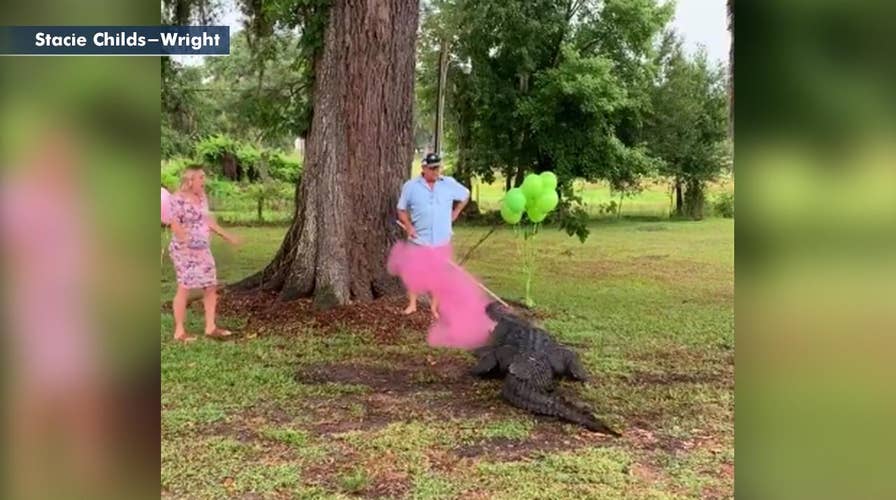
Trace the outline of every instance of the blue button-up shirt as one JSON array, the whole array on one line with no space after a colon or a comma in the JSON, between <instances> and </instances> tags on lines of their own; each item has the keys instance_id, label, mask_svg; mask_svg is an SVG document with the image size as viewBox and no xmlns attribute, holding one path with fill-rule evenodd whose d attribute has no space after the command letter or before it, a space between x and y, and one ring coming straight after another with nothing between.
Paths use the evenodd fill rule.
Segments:
<instances>
[{"instance_id":1,"label":"blue button-up shirt","mask_svg":"<svg viewBox=\"0 0 896 500\"><path fill-rule=\"evenodd\" d=\"M397 207L397 209L410 212L411 221L419 237L412 241L417 244L434 246L443 245L449 243L452 235L452 218L453 202L467 200L470 194L468 189L451 177L440 176L431 189L422 175L404 183Z\"/></svg>"}]
</instances>

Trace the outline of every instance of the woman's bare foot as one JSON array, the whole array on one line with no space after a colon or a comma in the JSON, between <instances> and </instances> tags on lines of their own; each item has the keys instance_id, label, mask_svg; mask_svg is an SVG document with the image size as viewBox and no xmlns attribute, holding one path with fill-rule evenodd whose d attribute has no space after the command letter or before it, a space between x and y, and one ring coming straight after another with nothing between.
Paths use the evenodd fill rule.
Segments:
<instances>
[{"instance_id":1,"label":"woman's bare foot","mask_svg":"<svg viewBox=\"0 0 896 500\"><path fill-rule=\"evenodd\" d=\"M406 307L403 312L404 315L409 315L414 313L418 310L416 304L411 304Z\"/></svg>"},{"instance_id":2,"label":"woman's bare foot","mask_svg":"<svg viewBox=\"0 0 896 500\"><path fill-rule=\"evenodd\" d=\"M196 340L196 338L197 337L186 334L186 332L178 332L180 333L175 333L174 337L175 341L186 343L192 342Z\"/></svg>"},{"instance_id":3,"label":"woman's bare foot","mask_svg":"<svg viewBox=\"0 0 896 500\"><path fill-rule=\"evenodd\" d=\"M206 337L219 339L229 337L233 334L230 331L216 327L213 328L213 329L205 333Z\"/></svg>"}]
</instances>

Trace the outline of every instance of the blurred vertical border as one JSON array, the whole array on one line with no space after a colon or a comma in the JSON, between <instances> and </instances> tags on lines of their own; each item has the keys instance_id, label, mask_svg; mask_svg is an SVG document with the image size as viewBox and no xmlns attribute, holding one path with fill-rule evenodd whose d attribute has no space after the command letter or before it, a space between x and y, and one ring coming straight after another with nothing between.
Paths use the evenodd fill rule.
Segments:
<instances>
[{"instance_id":1,"label":"blurred vertical border","mask_svg":"<svg viewBox=\"0 0 896 500\"><path fill-rule=\"evenodd\" d=\"M896 498L896 483L890 473L894 440L894 346L896 342L896 109L896 43L893 36L896 2L857 0L739 0L735 8L736 168L738 192L736 337L736 493L738 498L789 499Z\"/></svg>"},{"instance_id":2,"label":"blurred vertical border","mask_svg":"<svg viewBox=\"0 0 896 500\"><path fill-rule=\"evenodd\" d=\"M157 170L159 163L160 60L156 57L0 57L0 163L2 167L3 215L4 393L6 498L137 498L158 495L160 378L157 297ZM160 23L159 3L147 2L84 0L5 2L2 23L6 25L153 25Z\"/></svg>"}]
</instances>

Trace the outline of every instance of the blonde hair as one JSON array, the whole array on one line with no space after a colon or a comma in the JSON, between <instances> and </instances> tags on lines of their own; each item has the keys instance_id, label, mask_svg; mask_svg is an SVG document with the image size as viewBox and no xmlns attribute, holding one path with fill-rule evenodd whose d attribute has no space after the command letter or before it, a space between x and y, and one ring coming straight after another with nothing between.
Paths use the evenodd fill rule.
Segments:
<instances>
[{"instance_id":1,"label":"blonde hair","mask_svg":"<svg viewBox=\"0 0 896 500\"><path fill-rule=\"evenodd\" d=\"M193 178L197 172L203 171L203 165L193 164L186 167L181 174L180 191L186 191L190 186L192 182Z\"/></svg>"}]
</instances>

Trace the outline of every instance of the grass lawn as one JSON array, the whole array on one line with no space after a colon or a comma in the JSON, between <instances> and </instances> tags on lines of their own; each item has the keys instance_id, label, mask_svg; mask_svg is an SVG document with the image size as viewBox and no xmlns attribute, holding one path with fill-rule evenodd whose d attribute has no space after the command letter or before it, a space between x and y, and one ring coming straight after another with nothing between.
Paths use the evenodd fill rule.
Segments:
<instances>
[{"instance_id":1,"label":"grass lawn","mask_svg":"<svg viewBox=\"0 0 896 500\"><path fill-rule=\"evenodd\" d=\"M364 328L257 330L240 315L224 316L222 324L241 330L241 338L227 342L199 341L187 346L171 342L172 318L165 306L173 291L173 272L166 256L161 287L162 435L162 496L203 498L254 496L284 498L392 497L397 498L610 498L733 498L734 425L734 222L724 218L697 222L620 220L596 222L586 244L550 228L538 236L539 267L533 290L544 324L560 340L576 348L595 378L589 385L563 384L563 391L592 405L598 415L624 434L616 440L548 419L537 418L507 406L499 399L500 383L474 380L465 374L472 361L465 353L426 346L423 332L401 324L397 341L379 342ZM516 263L516 243L510 230L496 232L471 258L467 267L503 297L520 297L524 284ZM277 249L285 228L233 228L246 242L236 251L215 245L221 279L234 280L264 265ZM485 229L458 227L455 242L459 254L475 242ZM201 313L191 310L190 325L194 334L202 329Z\"/></svg>"}]
</instances>

